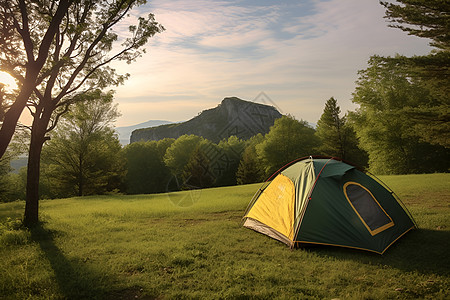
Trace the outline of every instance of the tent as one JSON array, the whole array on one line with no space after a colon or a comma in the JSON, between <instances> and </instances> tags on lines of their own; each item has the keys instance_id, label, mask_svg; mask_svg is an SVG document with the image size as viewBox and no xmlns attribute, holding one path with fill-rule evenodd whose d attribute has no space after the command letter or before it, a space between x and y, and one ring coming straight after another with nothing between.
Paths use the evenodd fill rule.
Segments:
<instances>
[{"instance_id":1,"label":"tent","mask_svg":"<svg viewBox=\"0 0 450 300\"><path fill-rule=\"evenodd\" d=\"M299 159L287 165L275 173L257 192L251 201L244 216L244 226L283 242L292 248L310 244L330 245L353 248L371 251L381 254L390 246L407 232L416 227L414 220L395 194L390 189L374 176L353 165L335 158L312 156Z\"/></svg>"}]
</instances>

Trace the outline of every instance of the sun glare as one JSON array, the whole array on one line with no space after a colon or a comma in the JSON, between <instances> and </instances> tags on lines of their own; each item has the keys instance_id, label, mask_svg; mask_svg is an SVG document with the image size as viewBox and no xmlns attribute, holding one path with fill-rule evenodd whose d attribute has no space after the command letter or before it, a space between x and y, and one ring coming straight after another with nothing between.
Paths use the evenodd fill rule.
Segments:
<instances>
[{"instance_id":1,"label":"sun glare","mask_svg":"<svg viewBox=\"0 0 450 300\"><path fill-rule=\"evenodd\" d=\"M17 88L17 84L15 82L13 77L7 73L2 71L0 71L0 83L2 83L5 85L5 89L8 90L13 90L13 89Z\"/></svg>"}]
</instances>

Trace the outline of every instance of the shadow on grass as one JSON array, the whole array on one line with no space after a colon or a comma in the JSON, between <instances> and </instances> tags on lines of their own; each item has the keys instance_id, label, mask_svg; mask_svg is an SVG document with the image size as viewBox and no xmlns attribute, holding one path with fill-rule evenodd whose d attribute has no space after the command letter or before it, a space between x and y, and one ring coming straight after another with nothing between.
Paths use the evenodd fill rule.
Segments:
<instances>
[{"instance_id":1,"label":"shadow on grass","mask_svg":"<svg viewBox=\"0 0 450 300\"><path fill-rule=\"evenodd\" d=\"M104 286L100 280L101 277L88 269L84 262L78 259L68 259L60 249L55 244L54 238L58 235L58 232L46 229L41 223L31 229L31 237L34 242L38 243L46 258L49 262L54 272L56 281L60 292L65 299L100 299L104 298L105 292L102 288Z\"/></svg>"},{"instance_id":2,"label":"shadow on grass","mask_svg":"<svg viewBox=\"0 0 450 300\"><path fill-rule=\"evenodd\" d=\"M330 256L339 259L358 261L367 264L379 264L380 267L389 266L407 272L411 272L415 271L424 274L434 274L442 276L446 276L450 275L450 271L448 267L450 264L450 257L447 250L450 249L450 231L422 229L417 229L408 233L389 248L383 255L357 250L335 247L314 247L317 255L324 256Z\"/></svg>"}]
</instances>

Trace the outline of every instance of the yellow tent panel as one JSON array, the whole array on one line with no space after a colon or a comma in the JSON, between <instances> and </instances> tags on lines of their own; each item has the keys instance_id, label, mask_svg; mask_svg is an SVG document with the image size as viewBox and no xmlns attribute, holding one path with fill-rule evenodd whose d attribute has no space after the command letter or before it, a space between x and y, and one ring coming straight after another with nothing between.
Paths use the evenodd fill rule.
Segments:
<instances>
[{"instance_id":1,"label":"yellow tent panel","mask_svg":"<svg viewBox=\"0 0 450 300\"><path fill-rule=\"evenodd\" d=\"M287 237L292 241L294 233L293 231L294 217L295 188L293 182L287 177L281 174L279 174L263 192L246 217L254 219L274 229Z\"/></svg>"}]
</instances>

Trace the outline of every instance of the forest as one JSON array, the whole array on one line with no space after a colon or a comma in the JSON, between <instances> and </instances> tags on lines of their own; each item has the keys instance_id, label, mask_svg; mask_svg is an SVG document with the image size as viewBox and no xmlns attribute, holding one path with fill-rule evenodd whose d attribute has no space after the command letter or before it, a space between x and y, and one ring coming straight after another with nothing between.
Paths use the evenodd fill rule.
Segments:
<instances>
[{"instance_id":1,"label":"forest","mask_svg":"<svg viewBox=\"0 0 450 300\"><path fill-rule=\"evenodd\" d=\"M286 115L277 120L268 134L255 136L245 141L234 137L215 143L198 136L186 135L176 139L165 139L155 142L136 142L122 148L112 125L120 114L113 102L114 92L107 87L122 84L128 75L118 75L107 65L116 59L132 63L144 52L143 47L150 38L165 30L152 16L138 18L138 25L128 27L132 36L126 39L119 50L111 46L118 36L109 30L135 6L141 5L140 1L128 1L116 6L100 8L92 0L92 6L79 6L70 1L50 4L39 9L25 1L2 2L0 15L2 30L0 65L2 70L10 71L19 83L19 91L11 93L0 86L0 201L5 202L26 198L25 223L32 224L37 221L39 199L114 193L154 193L259 182L265 180L276 170L296 158L311 155L335 156L359 165L376 174L400 174L448 172L450 139L449 78L450 55L448 19L449 5L441 1L416 1L402 0L401 5L383 2L390 25L412 35L429 39L434 50L427 55L408 57L401 55L386 57L375 55L369 59L367 68L360 70L351 101L360 107L343 115L336 99L330 95L316 128L312 128L305 121ZM28 166L17 174L10 172L10 162L23 153L28 153ZM18 124L19 115L25 109L29 109L33 117L33 124L29 127ZM32 24L42 24L36 32L29 31ZM23 42L24 49L13 46ZM105 54L111 51L118 51L110 56Z\"/></svg>"}]
</instances>

